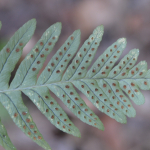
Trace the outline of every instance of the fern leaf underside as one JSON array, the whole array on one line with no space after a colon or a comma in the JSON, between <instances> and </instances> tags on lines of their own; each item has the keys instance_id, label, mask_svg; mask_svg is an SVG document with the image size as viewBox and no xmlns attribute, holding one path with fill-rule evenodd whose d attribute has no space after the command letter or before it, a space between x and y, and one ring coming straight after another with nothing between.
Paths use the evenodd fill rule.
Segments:
<instances>
[{"instance_id":1,"label":"fern leaf underside","mask_svg":"<svg viewBox=\"0 0 150 150\"><path fill-rule=\"evenodd\" d=\"M84 43L78 51L78 49L80 42L80 31L76 30L66 41L60 48L52 58L37 80L38 73L42 68L47 56L51 52L61 33L61 23L57 23L49 27L44 33L41 38L30 52L21 63L12 82L9 84L10 76L22 54L23 47L25 46L32 36L36 27L36 22L34 18L22 26L14 35L0 53L0 101L6 109L17 126L28 136L39 145L45 149L51 149L37 128L27 108L24 104L21 96L21 92L28 96L42 113L46 116L49 121L60 130L78 137L80 137L80 133L78 129L71 121L63 110L51 95L49 90L53 92L80 120L101 130L105 130L103 124L98 117L86 104L76 91L75 87L79 90L102 112L121 123L126 123L126 116L135 118L136 112L129 99L133 100L138 106L144 103L144 97L140 90L150 90L150 70L147 70L147 63L143 60L135 66L139 53L139 49L133 49L120 61L118 65L114 66L118 60L126 46L126 39L122 38L118 40L104 51L104 52L95 62L89 70L88 69L95 55L102 38L104 31L103 25L98 26ZM15 149L7 135L5 128L0 123L0 144L7 149L11 148ZM75 54L74 60L72 59ZM68 63L72 60L71 64ZM1 27L1 21L0 23L0 29Z\"/></svg>"}]
</instances>

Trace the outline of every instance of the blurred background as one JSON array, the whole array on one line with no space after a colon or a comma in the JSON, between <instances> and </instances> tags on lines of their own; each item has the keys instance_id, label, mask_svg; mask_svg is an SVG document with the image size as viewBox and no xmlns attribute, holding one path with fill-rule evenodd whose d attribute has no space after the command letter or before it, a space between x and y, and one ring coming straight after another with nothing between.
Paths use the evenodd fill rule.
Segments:
<instances>
[{"instance_id":1,"label":"blurred background","mask_svg":"<svg viewBox=\"0 0 150 150\"><path fill-rule=\"evenodd\" d=\"M51 24L58 22L62 22L62 33L53 51L47 59L47 63L53 55L73 31L77 29L81 29L81 43L83 43L97 26L103 24L105 29L103 39L95 57L95 61L101 53L102 54L106 48L116 41L118 38L125 37L127 38L127 46L122 56L128 53L128 51L134 48L140 48L140 54L138 62L145 59L150 67L150 12L150 1L148 0L93 0L10 0L0 0L0 19L3 25L0 34L0 49L4 46L17 29L30 19L36 18L37 22L37 27L34 35L24 49L23 54L21 59L23 59L27 53L31 50L42 34ZM59 103L66 112L70 118L79 129L81 132L81 138L77 138L62 132L53 126L40 112L27 97L23 95L24 102L29 109L30 113L42 134L53 150L128 150L150 150L150 91L142 91L145 97L145 104L141 106L137 106L133 104L137 112L136 118L127 118L127 124L120 124L99 111L89 102L85 96L80 93L81 97L85 100L87 104L100 118L104 124L105 128L105 131L101 131L82 122L71 113L60 101L54 96ZM2 117L2 121L5 126L12 141L18 150L43 150L26 136L24 134L13 122L10 118L8 114L2 106L0 106L0 116ZM0 150L4 150L1 146Z\"/></svg>"}]
</instances>

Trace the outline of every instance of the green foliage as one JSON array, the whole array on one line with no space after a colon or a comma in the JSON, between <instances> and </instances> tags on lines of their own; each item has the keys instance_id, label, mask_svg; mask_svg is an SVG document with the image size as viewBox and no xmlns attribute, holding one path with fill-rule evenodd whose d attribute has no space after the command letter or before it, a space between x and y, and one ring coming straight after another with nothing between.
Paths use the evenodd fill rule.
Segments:
<instances>
[{"instance_id":1,"label":"green foliage","mask_svg":"<svg viewBox=\"0 0 150 150\"><path fill-rule=\"evenodd\" d=\"M95 55L102 38L104 30L102 26L98 26L84 43L78 52L78 48L80 43L80 31L76 30L66 41L60 48L52 58L37 80L37 76L42 67L48 55L52 50L59 37L61 30L61 23L57 23L49 27L44 33L41 38L30 52L21 63L12 82L9 84L11 73L14 69L16 64L21 56L23 48L33 35L36 25L36 21L32 19L22 26L14 35L0 53L0 101L7 111L17 126L28 136L39 145L45 149L51 149L37 128L27 108L24 104L21 96L21 92L28 96L42 113L46 116L49 121L60 130L78 137L80 137L80 133L78 129L70 120L67 115L50 94L49 90L53 92L80 120L101 130L105 130L103 124L93 111L90 109L76 91L75 87L79 90L102 112L121 123L126 123L126 116L131 117L135 117L136 113L129 99L133 100L138 105L144 104L144 97L139 89L146 90L150 90L150 70L147 71L147 65L145 60L134 66L140 51L136 49L131 50L114 68L115 64L121 55L126 45L126 39L122 38L118 40L113 44L98 58L90 69L88 69ZM11 143L3 126L0 126L0 136L1 140L0 144L7 149L14 148ZM68 63L72 60L71 64Z\"/></svg>"}]
</instances>

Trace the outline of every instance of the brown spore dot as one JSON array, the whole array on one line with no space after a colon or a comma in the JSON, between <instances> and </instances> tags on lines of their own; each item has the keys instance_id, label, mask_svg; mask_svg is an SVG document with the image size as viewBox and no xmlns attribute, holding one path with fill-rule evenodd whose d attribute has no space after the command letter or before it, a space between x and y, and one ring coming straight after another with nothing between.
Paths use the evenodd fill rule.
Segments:
<instances>
[{"instance_id":1,"label":"brown spore dot","mask_svg":"<svg viewBox=\"0 0 150 150\"><path fill-rule=\"evenodd\" d=\"M47 51L50 49L46 48L44 49Z\"/></svg>"},{"instance_id":2,"label":"brown spore dot","mask_svg":"<svg viewBox=\"0 0 150 150\"><path fill-rule=\"evenodd\" d=\"M52 114L51 119L54 119L54 115L53 116Z\"/></svg>"},{"instance_id":3,"label":"brown spore dot","mask_svg":"<svg viewBox=\"0 0 150 150\"><path fill-rule=\"evenodd\" d=\"M121 102L117 101L117 105L121 104L119 103Z\"/></svg>"},{"instance_id":4,"label":"brown spore dot","mask_svg":"<svg viewBox=\"0 0 150 150\"><path fill-rule=\"evenodd\" d=\"M87 91L88 95L90 92L91 91Z\"/></svg>"},{"instance_id":5,"label":"brown spore dot","mask_svg":"<svg viewBox=\"0 0 150 150\"><path fill-rule=\"evenodd\" d=\"M64 86L67 88L69 88L69 85Z\"/></svg>"},{"instance_id":6,"label":"brown spore dot","mask_svg":"<svg viewBox=\"0 0 150 150\"><path fill-rule=\"evenodd\" d=\"M52 105L55 103L51 102L49 103Z\"/></svg>"},{"instance_id":7,"label":"brown spore dot","mask_svg":"<svg viewBox=\"0 0 150 150\"><path fill-rule=\"evenodd\" d=\"M132 63L129 64L132 65Z\"/></svg>"},{"instance_id":8,"label":"brown spore dot","mask_svg":"<svg viewBox=\"0 0 150 150\"><path fill-rule=\"evenodd\" d=\"M37 68L32 68L32 71L35 71L36 69Z\"/></svg>"},{"instance_id":9,"label":"brown spore dot","mask_svg":"<svg viewBox=\"0 0 150 150\"><path fill-rule=\"evenodd\" d=\"M40 58L44 57L44 54L39 55L42 57Z\"/></svg>"},{"instance_id":10,"label":"brown spore dot","mask_svg":"<svg viewBox=\"0 0 150 150\"><path fill-rule=\"evenodd\" d=\"M107 85L105 84L103 84L104 89Z\"/></svg>"},{"instance_id":11,"label":"brown spore dot","mask_svg":"<svg viewBox=\"0 0 150 150\"><path fill-rule=\"evenodd\" d=\"M123 76L127 73L122 73L122 77Z\"/></svg>"},{"instance_id":12,"label":"brown spore dot","mask_svg":"<svg viewBox=\"0 0 150 150\"><path fill-rule=\"evenodd\" d=\"M116 86L116 84L114 83L111 84L114 86Z\"/></svg>"},{"instance_id":13,"label":"brown spore dot","mask_svg":"<svg viewBox=\"0 0 150 150\"><path fill-rule=\"evenodd\" d=\"M90 115L91 116L93 116L92 112Z\"/></svg>"},{"instance_id":14,"label":"brown spore dot","mask_svg":"<svg viewBox=\"0 0 150 150\"><path fill-rule=\"evenodd\" d=\"M26 122L28 122L29 124L30 120L29 117L28 119L27 117Z\"/></svg>"},{"instance_id":15,"label":"brown spore dot","mask_svg":"<svg viewBox=\"0 0 150 150\"><path fill-rule=\"evenodd\" d=\"M46 108L46 112L49 112L48 108L47 110Z\"/></svg>"},{"instance_id":16,"label":"brown spore dot","mask_svg":"<svg viewBox=\"0 0 150 150\"><path fill-rule=\"evenodd\" d=\"M131 74L134 75L134 71L132 69Z\"/></svg>"},{"instance_id":17,"label":"brown spore dot","mask_svg":"<svg viewBox=\"0 0 150 150\"><path fill-rule=\"evenodd\" d=\"M73 105L72 107L74 110L75 106L75 105Z\"/></svg>"},{"instance_id":18,"label":"brown spore dot","mask_svg":"<svg viewBox=\"0 0 150 150\"><path fill-rule=\"evenodd\" d=\"M131 107L130 103L128 106L129 107Z\"/></svg>"},{"instance_id":19,"label":"brown spore dot","mask_svg":"<svg viewBox=\"0 0 150 150\"><path fill-rule=\"evenodd\" d=\"M112 96L112 99L115 99L115 96Z\"/></svg>"},{"instance_id":20,"label":"brown spore dot","mask_svg":"<svg viewBox=\"0 0 150 150\"><path fill-rule=\"evenodd\" d=\"M117 45L114 45L114 48L117 48Z\"/></svg>"},{"instance_id":21,"label":"brown spore dot","mask_svg":"<svg viewBox=\"0 0 150 150\"><path fill-rule=\"evenodd\" d=\"M91 54L89 54L89 57L91 57Z\"/></svg>"},{"instance_id":22,"label":"brown spore dot","mask_svg":"<svg viewBox=\"0 0 150 150\"><path fill-rule=\"evenodd\" d=\"M138 92L138 90L136 89L133 91Z\"/></svg>"},{"instance_id":23,"label":"brown spore dot","mask_svg":"<svg viewBox=\"0 0 150 150\"><path fill-rule=\"evenodd\" d=\"M128 68L127 66L126 70L130 69Z\"/></svg>"},{"instance_id":24,"label":"brown spore dot","mask_svg":"<svg viewBox=\"0 0 150 150\"><path fill-rule=\"evenodd\" d=\"M80 111L78 111L78 114L80 114Z\"/></svg>"},{"instance_id":25,"label":"brown spore dot","mask_svg":"<svg viewBox=\"0 0 150 150\"><path fill-rule=\"evenodd\" d=\"M76 60L76 63L79 63L79 60Z\"/></svg>"},{"instance_id":26,"label":"brown spore dot","mask_svg":"<svg viewBox=\"0 0 150 150\"><path fill-rule=\"evenodd\" d=\"M130 92L132 91L128 90L128 94L132 93Z\"/></svg>"},{"instance_id":27,"label":"brown spore dot","mask_svg":"<svg viewBox=\"0 0 150 150\"><path fill-rule=\"evenodd\" d=\"M64 48L65 52L67 49L65 46Z\"/></svg>"},{"instance_id":28,"label":"brown spore dot","mask_svg":"<svg viewBox=\"0 0 150 150\"><path fill-rule=\"evenodd\" d=\"M53 44L51 43L50 41L48 44L49 46Z\"/></svg>"},{"instance_id":29,"label":"brown spore dot","mask_svg":"<svg viewBox=\"0 0 150 150\"><path fill-rule=\"evenodd\" d=\"M103 62L104 62L104 59L100 60Z\"/></svg>"},{"instance_id":30,"label":"brown spore dot","mask_svg":"<svg viewBox=\"0 0 150 150\"><path fill-rule=\"evenodd\" d=\"M37 47L35 50L37 53L39 51Z\"/></svg>"},{"instance_id":31,"label":"brown spore dot","mask_svg":"<svg viewBox=\"0 0 150 150\"><path fill-rule=\"evenodd\" d=\"M125 111L128 112L128 110Z\"/></svg>"},{"instance_id":32,"label":"brown spore dot","mask_svg":"<svg viewBox=\"0 0 150 150\"><path fill-rule=\"evenodd\" d=\"M70 95L73 95L75 93L71 92L70 91Z\"/></svg>"},{"instance_id":33,"label":"brown spore dot","mask_svg":"<svg viewBox=\"0 0 150 150\"><path fill-rule=\"evenodd\" d=\"M97 45L97 42L95 42L95 45Z\"/></svg>"},{"instance_id":34,"label":"brown spore dot","mask_svg":"<svg viewBox=\"0 0 150 150\"><path fill-rule=\"evenodd\" d=\"M96 103L98 104L99 102L97 99Z\"/></svg>"},{"instance_id":35,"label":"brown spore dot","mask_svg":"<svg viewBox=\"0 0 150 150\"><path fill-rule=\"evenodd\" d=\"M50 68L46 69L49 71L47 72L50 72Z\"/></svg>"},{"instance_id":36,"label":"brown spore dot","mask_svg":"<svg viewBox=\"0 0 150 150\"><path fill-rule=\"evenodd\" d=\"M51 63L52 68L54 65L54 63Z\"/></svg>"},{"instance_id":37,"label":"brown spore dot","mask_svg":"<svg viewBox=\"0 0 150 150\"><path fill-rule=\"evenodd\" d=\"M75 69L75 66L72 66L73 69Z\"/></svg>"},{"instance_id":38,"label":"brown spore dot","mask_svg":"<svg viewBox=\"0 0 150 150\"><path fill-rule=\"evenodd\" d=\"M131 86L135 86L135 84L133 83L131 83Z\"/></svg>"},{"instance_id":39,"label":"brown spore dot","mask_svg":"<svg viewBox=\"0 0 150 150\"><path fill-rule=\"evenodd\" d=\"M59 115L62 116L62 114Z\"/></svg>"},{"instance_id":40,"label":"brown spore dot","mask_svg":"<svg viewBox=\"0 0 150 150\"><path fill-rule=\"evenodd\" d=\"M122 110L124 107L125 106L121 106Z\"/></svg>"},{"instance_id":41,"label":"brown spore dot","mask_svg":"<svg viewBox=\"0 0 150 150\"><path fill-rule=\"evenodd\" d=\"M54 58L57 60L58 60L58 57Z\"/></svg>"},{"instance_id":42,"label":"brown spore dot","mask_svg":"<svg viewBox=\"0 0 150 150\"><path fill-rule=\"evenodd\" d=\"M95 90L96 91L98 91L97 87Z\"/></svg>"},{"instance_id":43,"label":"brown spore dot","mask_svg":"<svg viewBox=\"0 0 150 150\"><path fill-rule=\"evenodd\" d=\"M77 96L76 98L75 96L75 100L78 100Z\"/></svg>"},{"instance_id":44,"label":"brown spore dot","mask_svg":"<svg viewBox=\"0 0 150 150\"><path fill-rule=\"evenodd\" d=\"M119 70L120 69L123 67L119 66Z\"/></svg>"},{"instance_id":45,"label":"brown spore dot","mask_svg":"<svg viewBox=\"0 0 150 150\"><path fill-rule=\"evenodd\" d=\"M88 61L87 59L86 63L90 62Z\"/></svg>"},{"instance_id":46,"label":"brown spore dot","mask_svg":"<svg viewBox=\"0 0 150 150\"><path fill-rule=\"evenodd\" d=\"M23 128L26 129L26 126L24 124Z\"/></svg>"},{"instance_id":47,"label":"brown spore dot","mask_svg":"<svg viewBox=\"0 0 150 150\"><path fill-rule=\"evenodd\" d=\"M62 127L65 128L65 126Z\"/></svg>"},{"instance_id":48,"label":"brown spore dot","mask_svg":"<svg viewBox=\"0 0 150 150\"><path fill-rule=\"evenodd\" d=\"M59 121L56 123L59 124Z\"/></svg>"},{"instance_id":49,"label":"brown spore dot","mask_svg":"<svg viewBox=\"0 0 150 150\"><path fill-rule=\"evenodd\" d=\"M28 135L31 135L31 132L28 132Z\"/></svg>"},{"instance_id":50,"label":"brown spore dot","mask_svg":"<svg viewBox=\"0 0 150 150\"><path fill-rule=\"evenodd\" d=\"M104 99L105 103L107 100L108 99Z\"/></svg>"},{"instance_id":51,"label":"brown spore dot","mask_svg":"<svg viewBox=\"0 0 150 150\"><path fill-rule=\"evenodd\" d=\"M79 56L82 57L81 53Z\"/></svg>"},{"instance_id":52,"label":"brown spore dot","mask_svg":"<svg viewBox=\"0 0 150 150\"><path fill-rule=\"evenodd\" d=\"M134 94L132 94L132 97L134 97Z\"/></svg>"},{"instance_id":53,"label":"brown spore dot","mask_svg":"<svg viewBox=\"0 0 150 150\"><path fill-rule=\"evenodd\" d=\"M116 111L119 109L115 108Z\"/></svg>"},{"instance_id":54,"label":"brown spore dot","mask_svg":"<svg viewBox=\"0 0 150 150\"><path fill-rule=\"evenodd\" d=\"M19 115L16 113L15 112L14 117L17 117Z\"/></svg>"},{"instance_id":55,"label":"brown spore dot","mask_svg":"<svg viewBox=\"0 0 150 150\"><path fill-rule=\"evenodd\" d=\"M82 88L84 88L84 85L81 85Z\"/></svg>"},{"instance_id":56,"label":"brown spore dot","mask_svg":"<svg viewBox=\"0 0 150 150\"><path fill-rule=\"evenodd\" d=\"M85 111L88 111L88 109L85 109Z\"/></svg>"},{"instance_id":57,"label":"brown spore dot","mask_svg":"<svg viewBox=\"0 0 150 150\"><path fill-rule=\"evenodd\" d=\"M111 90L109 88L108 93L111 93Z\"/></svg>"},{"instance_id":58,"label":"brown spore dot","mask_svg":"<svg viewBox=\"0 0 150 150\"><path fill-rule=\"evenodd\" d=\"M43 46L43 42L40 42L40 45Z\"/></svg>"},{"instance_id":59,"label":"brown spore dot","mask_svg":"<svg viewBox=\"0 0 150 150\"><path fill-rule=\"evenodd\" d=\"M58 110L58 108L55 108L55 110Z\"/></svg>"},{"instance_id":60,"label":"brown spore dot","mask_svg":"<svg viewBox=\"0 0 150 150\"><path fill-rule=\"evenodd\" d=\"M67 100L67 103L70 103L70 100Z\"/></svg>"},{"instance_id":61,"label":"brown spore dot","mask_svg":"<svg viewBox=\"0 0 150 150\"><path fill-rule=\"evenodd\" d=\"M124 95L120 95L120 98L124 97L122 96Z\"/></svg>"},{"instance_id":62,"label":"brown spore dot","mask_svg":"<svg viewBox=\"0 0 150 150\"><path fill-rule=\"evenodd\" d=\"M60 66L63 67L63 65Z\"/></svg>"},{"instance_id":63,"label":"brown spore dot","mask_svg":"<svg viewBox=\"0 0 150 150\"><path fill-rule=\"evenodd\" d=\"M17 47L16 52L19 52L19 49Z\"/></svg>"},{"instance_id":64,"label":"brown spore dot","mask_svg":"<svg viewBox=\"0 0 150 150\"><path fill-rule=\"evenodd\" d=\"M40 64L40 61L37 61L37 64Z\"/></svg>"},{"instance_id":65,"label":"brown spore dot","mask_svg":"<svg viewBox=\"0 0 150 150\"><path fill-rule=\"evenodd\" d=\"M79 72L78 75L81 75L81 72Z\"/></svg>"},{"instance_id":66,"label":"brown spore dot","mask_svg":"<svg viewBox=\"0 0 150 150\"><path fill-rule=\"evenodd\" d=\"M34 125L30 125L30 128L33 129L34 127Z\"/></svg>"},{"instance_id":67,"label":"brown spore dot","mask_svg":"<svg viewBox=\"0 0 150 150\"><path fill-rule=\"evenodd\" d=\"M86 48L84 48L84 51L86 51Z\"/></svg>"},{"instance_id":68,"label":"brown spore dot","mask_svg":"<svg viewBox=\"0 0 150 150\"><path fill-rule=\"evenodd\" d=\"M69 41L67 44L70 45Z\"/></svg>"},{"instance_id":69,"label":"brown spore dot","mask_svg":"<svg viewBox=\"0 0 150 150\"><path fill-rule=\"evenodd\" d=\"M110 104L110 108L111 107L114 105Z\"/></svg>"},{"instance_id":70,"label":"brown spore dot","mask_svg":"<svg viewBox=\"0 0 150 150\"><path fill-rule=\"evenodd\" d=\"M62 54L62 52L59 52L60 57Z\"/></svg>"},{"instance_id":71,"label":"brown spore dot","mask_svg":"<svg viewBox=\"0 0 150 150\"><path fill-rule=\"evenodd\" d=\"M54 40L55 38L56 37L51 38Z\"/></svg>"},{"instance_id":72,"label":"brown spore dot","mask_svg":"<svg viewBox=\"0 0 150 150\"><path fill-rule=\"evenodd\" d=\"M22 46L23 44L24 43L19 43L19 46Z\"/></svg>"},{"instance_id":73,"label":"brown spore dot","mask_svg":"<svg viewBox=\"0 0 150 150\"><path fill-rule=\"evenodd\" d=\"M106 65L106 69L109 69L108 65L107 67Z\"/></svg>"},{"instance_id":74,"label":"brown spore dot","mask_svg":"<svg viewBox=\"0 0 150 150\"><path fill-rule=\"evenodd\" d=\"M98 67L100 67L100 64L97 64Z\"/></svg>"},{"instance_id":75,"label":"brown spore dot","mask_svg":"<svg viewBox=\"0 0 150 150\"><path fill-rule=\"evenodd\" d=\"M23 113L21 114L25 116L27 113L25 112L21 112Z\"/></svg>"},{"instance_id":76,"label":"brown spore dot","mask_svg":"<svg viewBox=\"0 0 150 150\"><path fill-rule=\"evenodd\" d=\"M136 66L136 71L138 71L139 70Z\"/></svg>"},{"instance_id":77,"label":"brown spore dot","mask_svg":"<svg viewBox=\"0 0 150 150\"><path fill-rule=\"evenodd\" d=\"M110 49L110 52L112 52L112 49Z\"/></svg>"},{"instance_id":78,"label":"brown spore dot","mask_svg":"<svg viewBox=\"0 0 150 150\"><path fill-rule=\"evenodd\" d=\"M108 54L106 54L106 57L108 57Z\"/></svg>"},{"instance_id":79,"label":"brown spore dot","mask_svg":"<svg viewBox=\"0 0 150 150\"><path fill-rule=\"evenodd\" d=\"M117 56L114 56L115 59Z\"/></svg>"},{"instance_id":80,"label":"brown spore dot","mask_svg":"<svg viewBox=\"0 0 150 150\"><path fill-rule=\"evenodd\" d=\"M75 37L71 36L71 40L75 39L73 38Z\"/></svg>"},{"instance_id":81,"label":"brown spore dot","mask_svg":"<svg viewBox=\"0 0 150 150\"><path fill-rule=\"evenodd\" d=\"M71 126L71 124L68 125Z\"/></svg>"},{"instance_id":82,"label":"brown spore dot","mask_svg":"<svg viewBox=\"0 0 150 150\"><path fill-rule=\"evenodd\" d=\"M112 63L112 61L109 62Z\"/></svg>"},{"instance_id":83,"label":"brown spore dot","mask_svg":"<svg viewBox=\"0 0 150 150\"><path fill-rule=\"evenodd\" d=\"M99 94L99 96L104 96L101 94Z\"/></svg>"},{"instance_id":84,"label":"brown spore dot","mask_svg":"<svg viewBox=\"0 0 150 150\"><path fill-rule=\"evenodd\" d=\"M32 58L33 58L33 55L29 56Z\"/></svg>"},{"instance_id":85,"label":"brown spore dot","mask_svg":"<svg viewBox=\"0 0 150 150\"><path fill-rule=\"evenodd\" d=\"M139 75L142 75L144 73L142 72L141 71Z\"/></svg>"},{"instance_id":86,"label":"brown spore dot","mask_svg":"<svg viewBox=\"0 0 150 150\"><path fill-rule=\"evenodd\" d=\"M132 59L135 60L135 58Z\"/></svg>"},{"instance_id":87,"label":"brown spore dot","mask_svg":"<svg viewBox=\"0 0 150 150\"><path fill-rule=\"evenodd\" d=\"M65 96L66 95L62 95L63 99Z\"/></svg>"},{"instance_id":88,"label":"brown spore dot","mask_svg":"<svg viewBox=\"0 0 150 150\"><path fill-rule=\"evenodd\" d=\"M126 100L122 100L125 102L126 102Z\"/></svg>"},{"instance_id":89,"label":"brown spore dot","mask_svg":"<svg viewBox=\"0 0 150 150\"><path fill-rule=\"evenodd\" d=\"M117 51L118 54L120 51Z\"/></svg>"},{"instance_id":90,"label":"brown spore dot","mask_svg":"<svg viewBox=\"0 0 150 150\"><path fill-rule=\"evenodd\" d=\"M94 123L95 126L98 124Z\"/></svg>"},{"instance_id":91,"label":"brown spore dot","mask_svg":"<svg viewBox=\"0 0 150 150\"><path fill-rule=\"evenodd\" d=\"M34 131L35 135L37 132L38 131Z\"/></svg>"},{"instance_id":92,"label":"brown spore dot","mask_svg":"<svg viewBox=\"0 0 150 150\"><path fill-rule=\"evenodd\" d=\"M128 60L129 60L128 56L127 59Z\"/></svg>"},{"instance_id":93,"label":"brown spore dot","mask_svg":"<svg viewBox=\"0 0 150 150\"><path fill-rule=\"evenodd\" d=\"M80 106L83 106L82 102L81 104L80 102Z\"/></svg>"},{"instance_id":94,"label":"brown spore dot","mask_svg":"<svg viewBox=\"0 0 150 150\"><path fill-rule=\"evenodd\" d=\"M124 85L123 88L126 89L126 85Z\"/></svg>"},{"instance_id":95,"label":"brown spore dot","mask_svg":"<svg viewBox=\"0 0 150 150\"><path fill-rule=\"evenodd\" d=\"M40 136L38 136L38 139L42 139L42 137Z\"/></svg>"},{"instance_id":96,"label":"brown spore dot","mask_svg":"<svg viewBox=\"0 0 150 150\"><path fill-rule=\"evenodd\" d=\"M92 48L92 51L94 51L94 48Z\"/></svg>"},{"instance_id":97,"label":"brown spore dot","mask_svg":"<svg viewBox=\"0 0 150 150\"><path fill-rule=\"evenodd\" d=\"M86 119L86 116L83 117Z\"/></svg>"},{"instance_id":98,"label":"brown spore dot","mask_svg":"<svg viewBox=\"0 0 150 150\"><path fill-rule=\"evenodd\" d=\"M125 61L123 61L123 64L125 64Z\"/></svg>"},{"instance_id":99,"label":"brown spore dot","mask_svg":"<svg viewBox=\"0 0 150 150\"><path fill-rule=\"evenodd\" d=\"M90 42L88 42L88 45L90 45Z\"/></svg>"},{"instance_id":100,"label":"brown spore dot","mask_svg":"<svg viewBox=\"0 0 150 150\"><path fill-rule=\"evenodd\" d=\"M44 97L47 99L50 97L46 96Z\"/></svg>"},{"instance_id":101,"label":"brown spore dot","mask_svg":"<svg viewBox=\"0 0 150 150\"><path fill-rule=\"evenodd\" d=\"M107 109L107 112L109 112L109 109Z\"/></svg>"},{"instance_id":102,"label":"brown spore dot","mask_svg":"<svg viewBox=\"0 0 150 150\"><path fill-rule=\"evenodd\" d=\"M60 73L60 70L57 70L56 73Z\"/></svg>"},{"instance_id":103,"label":"brown spore dot","mask_svg":"<svg viewBox=\"0 0 150 150\"><path fill-rule=\"evenodd\" d=\"M90 97L93 99L94 99L94 96Z\"/></svg>"},{"instance_id":104,"label":"brown spore dot","mask_svg":"<svg viewBox=\"0 0 150 150\"><path fill-rule=\"evenodd\" d=\"M102 109L106 108L104 107L106 106L102 106Z\"/></svg>"},{"instance_id":105,"label":"brown spore dot","mask_svg":"<svg viewBox=\"0 0 150 150\"><path fill-rule=\"evenodd\" d=\"M116 71L114 71L114 74L116 74Z\"/></svg>"},{"instance_id":106,"label":"brown spore dot","mask_svg":"<svg viewBox=\"0 0 150 150\"><path fill-rule=\"evenodd\" d=\"M90 122L91 122L90 118L89 121Z\"/></svg>"},{"instance_id":107,"label":"brown spore dot","mask_svg":"<svg viewBox=\"0 0 150 150\"><path fill-rule=\"evenodd\" d=\"M102 74L105 74L105 72L102 72Z\"/></svg>"},{"instance_id":108,"label":"brown spore dot","mask_svg":"<svg viewBox=\"0 0 150 150\"><path fill-rule=\"evenodd\" d=\"M118 88L117 90L116 88L116 92L119 92Z\"/></svg>"},{"instance_id":109,"label":"brown spore dot","mask_svg":"<svg viewBox=\"0 0 150 150\"><path fill-rule=\"evenodd\" d=\"M34 140L36 140L36 137L34 137Z\"/></svg>"}]
</instances>

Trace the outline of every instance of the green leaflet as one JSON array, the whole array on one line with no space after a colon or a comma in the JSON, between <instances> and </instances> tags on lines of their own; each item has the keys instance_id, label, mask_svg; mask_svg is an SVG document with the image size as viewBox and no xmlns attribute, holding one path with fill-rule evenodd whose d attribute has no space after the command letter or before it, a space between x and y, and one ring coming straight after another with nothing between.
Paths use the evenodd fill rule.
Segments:
<instances>
[{"instance_id":1,"label":"green leaflet","mask_svg":"<svg viewBox=\"0 0 150 150\"><path fill-rule=\"evenodd\" d=\"M4 126L1 122L1 118L0 121L0 145L1 145L7 150L16 150L16 149L10 140L10 138L9 138L6 130Z\"/></svg>"},{"instance_id":2,"label":"green leaflet","mask_svg":"<svg viewBox=\"0 0 150 150\"><path fill-rule=\"evenodd\" d=\"M80 133L78 129L71 121L63 110L58 104L54 98L50 95L50 91L54 93L80 120L101 130L105 130L103 124L95 113L90 109L79 95L76 90L77 89L83 93L92 103L96 107L102 112L121 123L126 123L126 116L135 118L136 112L131 103L130 99L135 102L135 104L140 105L144 103L144 97L140 90L150 90L150 70L147 70L147 64L144 60L135 65L139 54L139 50L135 48L122 58L118 65L114 66L121 55L126 45L126 38L121 38L119 39L105 50L103 54L98 58L89 70L88 69L95 55L102 38L104 31L103 25L97 27L81 47L78 52L78 48L80 43L80 31L76 30L59 49L52 58L37 80L38 73L42 68L47 56L52 50L59 37L61 30L61 23L56 23L48 28L34 47L21 63L12 82L11 82L9 88L9 81L11 73L22 54L22 50L26 43L29 41L33 34L35 29L36 21L32 19L22 26L14 35L0 53L0 101L6 109L17 126L28 136L35 142L45 149L51 149L44 139L42 135L38 130L29 113L27 108L22 101L21 92L27 95L52 124L64 132L80 137ZM0 144L7 149L13 149L13 145L7 135L7 133L3 126L0 125ZM5 138L1 135L6 135Z\"/></svg>"},{"instance_id":3,"label":"green leaflet","mask_svg":"<svg viewBox=\"0 0 150 150\"><path fill-rule=\"evenodd\" d=\"M1 21L0 20L0 30L2 26Z\"/></svg>"}]
</instances>

